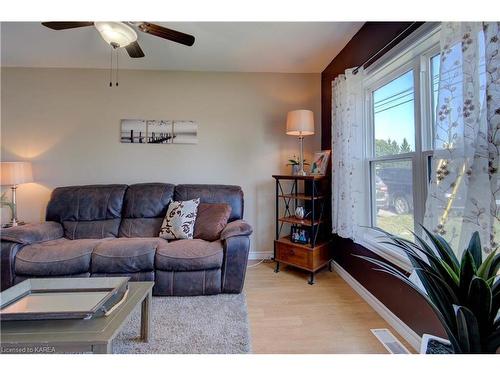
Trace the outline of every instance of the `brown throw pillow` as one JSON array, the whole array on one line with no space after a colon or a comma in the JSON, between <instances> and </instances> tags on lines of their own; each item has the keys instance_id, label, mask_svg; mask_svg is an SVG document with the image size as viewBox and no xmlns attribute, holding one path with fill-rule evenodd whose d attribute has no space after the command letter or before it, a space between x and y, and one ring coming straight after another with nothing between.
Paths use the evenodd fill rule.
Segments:
<instances>
[{"instance_id":1,"label":"brown throw pillow","mask_svg":"<svg viewBox=\"0 0 500 375\"><path fill-rule=\"evenodd\" d=\"M227 204L217 204L199 203L194 229L194 234L193 238L198 239L202 239L208 241L215 241L219 239L221 231L225 228L231 213L231 207Z\"/></svg>"}]
</instances>

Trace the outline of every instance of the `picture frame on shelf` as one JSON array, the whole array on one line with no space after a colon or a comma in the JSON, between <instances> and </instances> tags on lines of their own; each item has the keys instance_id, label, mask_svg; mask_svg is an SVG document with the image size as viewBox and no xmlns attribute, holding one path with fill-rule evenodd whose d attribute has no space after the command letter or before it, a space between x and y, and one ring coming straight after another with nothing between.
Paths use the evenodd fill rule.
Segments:
<instances>
[{"instance_id":1,"label":"picture frame on shelf","mask_svg":"<svg viewBox=\"0 0 500 375\"><path fill-rule=\"evenodd\" d=\"M326 171L329 164L329 162L331 151L329 150L325 150L321 151L315 152L313 159L311 163L310 175L317 175L321 176L326 174Z\"/></svg>"},{"instance_id":2,"label":"picture frame on shelf","mask_svg":"<svg viewBox=\"0 0 500 375\"><path fill-rule=\"evenodd\" d=\"M310 234L308 229L307 228L300 225L292 225L291 230L290 238L291 242L301 244L308 244L310 241Z\"/></svg>"}]
</instances>

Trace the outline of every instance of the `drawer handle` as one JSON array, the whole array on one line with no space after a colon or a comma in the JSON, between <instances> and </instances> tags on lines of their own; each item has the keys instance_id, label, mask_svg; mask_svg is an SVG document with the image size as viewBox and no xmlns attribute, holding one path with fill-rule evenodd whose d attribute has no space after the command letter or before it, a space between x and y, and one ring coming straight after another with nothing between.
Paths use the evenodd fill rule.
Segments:
<instances>
[{"instance_id":1,"label":"drawer handle","mask_svg":"<svg viewBox=\"0 0 500 375\"><path fill-rule=\"evenodd\" d=\"M287 249L289 250L289 254L291 255L295 255L295 251L292 249Z\"/></svg>"}]
</instances>

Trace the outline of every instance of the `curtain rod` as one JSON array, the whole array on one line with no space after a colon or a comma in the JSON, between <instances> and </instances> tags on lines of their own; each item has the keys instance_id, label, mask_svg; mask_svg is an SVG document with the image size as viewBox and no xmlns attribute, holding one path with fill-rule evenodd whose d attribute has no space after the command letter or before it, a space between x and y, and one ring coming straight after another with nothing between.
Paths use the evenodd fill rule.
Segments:
<instances>
[{"instance_id":1,"label":"curtain rod","mask_svg":"<svg viewBox=\"0 0 500 375\"><path fill-rule=\"evenodd\" d=\"M395 37L383 47L359 66L353 70L353 74L357 74L360 68L364 67L370 62L374 59L391 45L403 35L416 24L419 22L412 22L411 24Z\"/></svg>"}]
</instances>

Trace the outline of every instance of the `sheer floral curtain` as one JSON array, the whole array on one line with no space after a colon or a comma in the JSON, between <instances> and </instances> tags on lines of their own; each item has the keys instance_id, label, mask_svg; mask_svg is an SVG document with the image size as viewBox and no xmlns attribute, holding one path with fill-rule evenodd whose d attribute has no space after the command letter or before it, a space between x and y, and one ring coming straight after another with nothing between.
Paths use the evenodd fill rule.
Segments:
<instances>
[{"instance_id":1,"label":"sheer floral curtain","mask_svg":"<svg viewBox=\"0 0 500 375\"><path fill-rule=\"evenodd\" d=\"M479 231L485 252L488 253L498 248L500 240L500 182L498 177L500 137L500 82L499 23L443 23L441 29L441 48L438 98L434 132L434 153L432 158L431 181L428 191L424 224L451 241L455 248L460 252L466 247L471 235L475 231Z\"/></svg>"},{"instance_id":2,"label":"sheer floral curtain","mask_svg":"<svg viewBox=\"0 0 500 375\"><path fill-rule=\"evenodd\" d=\"M332 220L333 232L344 238L352 238L356 240L359 235L359 226L366 224L366 218L363 217L362 212L369 212L362 209L365 199L363 191L363 175L364 171L363 164L363 93L362 84L364 73L361 68L356 75L351 68L332 82L332 169Z\"/></svg>"}]
</instances>

